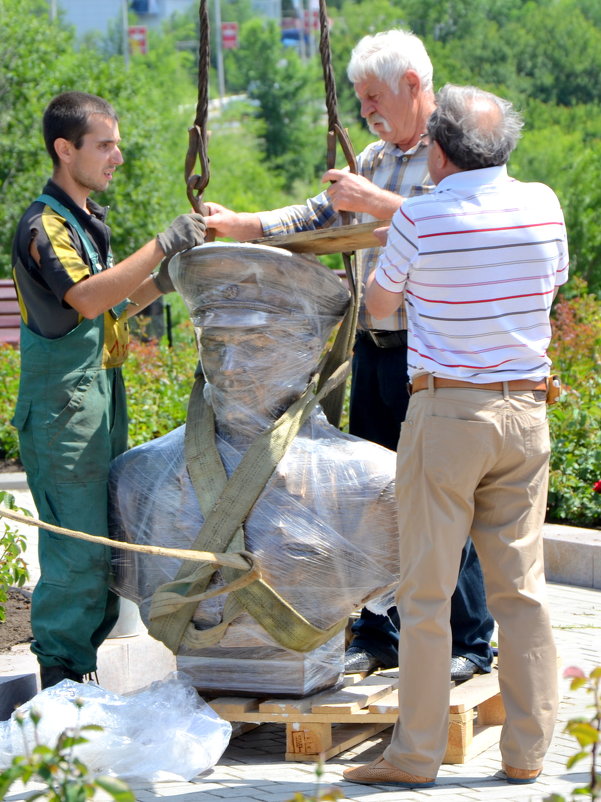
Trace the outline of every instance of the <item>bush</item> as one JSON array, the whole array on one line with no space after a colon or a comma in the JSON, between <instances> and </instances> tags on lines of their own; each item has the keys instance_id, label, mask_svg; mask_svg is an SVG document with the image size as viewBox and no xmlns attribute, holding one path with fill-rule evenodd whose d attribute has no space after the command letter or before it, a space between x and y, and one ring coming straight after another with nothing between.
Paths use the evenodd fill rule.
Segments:
<instances>
[{"instance_id":1,"label":"bush","mask_svg":"<svg viewBox=\"0 0 601 802\"><path fill-rule=\"evenodd\" d=\"M160 343L155 340L145 343L132 338L128 360L124 366L124 374L127 391L129 422L129 447L141 444L162 435L183 424L186 419L188 399L191 391L198 359L192 324L185 321L174 330L174 343L171 349L164 338Z\"/></svg>"},{"instance_id":2,"label":"bush","mask_svg":"<svg viewBox=\"0 0 601 802\"><path fill-rule=\"evenodd\" d=\"M7 461L18 459L19 453L18 439L16 430L11 423L18 392L20 365L20 352L11 346L4 344L0 344L0 459Z\"/></svg>"},{"instance_id":3,"label":"bush","mask_svg":"<svg viewBox=\"0 0 601 802\"><path fill-rule=\"evenodd\" d=\"M169 347L165 338L159 343L155 340L145 343L132 338L129 357L124 367L130 423L129 430L129 446L134 446L165 434L185 422L189 395L192 387L196 365L198 360L193 328L188 320L175 327L173 334L173 348ZM18 350L5 346L0 347L0 460L8 461L18 459L19 449L17 432L10 422L13 414L18 391L20 359Z\"/></svg>"},{"instance_id":4,"label":"bush","mask_svg":"<svg viewBox=\"0 0 601 802\"><path fill-rule=\"evenodd\" d=\"M560 373L565 393L557 404L549 408L549 414L552 446L547 520L556 522L601 528L601 407L599 401L601 390L601 302L587 291L586 284L576 277L570 284L571 297L560 295L552 316L553 336L549 354L553 362L553 370Z\"/></svg>"},{"instance_id":5,"label":"bush","mask_svg":"<svg viewBox=\"0 0 601 802\"><path fill-rule=\"evenodd\" d=\"M11 587L22 587L29 578L29 573L26 562L22 556L26 549L26 538L20 531L10 524L3 518L0 522L0 622L4 622L6 617L5 610L5 605L8 599L8 592ZM20 507L16 506L14 496L4 491L0 491L0 504L7 509L13 510L29 515L28 511Z\"/></svg>"}]
</instances>

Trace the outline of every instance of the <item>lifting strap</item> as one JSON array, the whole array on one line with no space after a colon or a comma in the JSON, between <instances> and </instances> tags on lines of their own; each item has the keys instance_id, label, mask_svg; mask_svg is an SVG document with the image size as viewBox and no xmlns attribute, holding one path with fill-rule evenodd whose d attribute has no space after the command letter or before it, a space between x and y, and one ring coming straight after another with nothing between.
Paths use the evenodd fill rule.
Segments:
<instances>
[{"instance_id":1,"label":"lifting strap","mask_svg":"<svg viewBox=\"0 0 601 802\"><path fill-rule=\"evenodd\" d=\"M204 377L197 378L190 398L186 428L185 451L187 465L205 520L192 549L196 549L202 542L204 551L244 552L243 524L273 472L300 429L322 398L347 376L351 366L347 360L316 393L317 382L313 380L296 402L253 442L228 481L215 442L214 415L203 394ZM283 647L301 652L310 651L329 640L346 625L346 617L325 630L315 626L293 608L257 574L251 583L241 587L230 584L213 591L209 595L228 592L221 624L205 630L197 630L191 621L199 601L207 597L206 590L215 571L215 565L193 565L184 561L175 579L159 587L153 597L149 614L149 633L177 653L181 647L199 649L218 643L230 622L243 611L247 612ZM221 572L226 582L232 583L241 577L241 571L224 567Z\"/></svg>"}]
</instances>

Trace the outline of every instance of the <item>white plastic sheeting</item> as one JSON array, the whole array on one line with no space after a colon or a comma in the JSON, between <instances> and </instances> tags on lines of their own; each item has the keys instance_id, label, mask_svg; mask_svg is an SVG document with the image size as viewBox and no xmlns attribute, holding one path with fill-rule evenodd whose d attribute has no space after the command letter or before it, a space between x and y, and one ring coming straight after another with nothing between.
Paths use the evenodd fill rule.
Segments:
<instances>
[{"instance_id":1,"label":"white plastic sheeting","mask_svg":"<svg viewBox=\"0 0 601 802\"><path fill-rule=\"evenodd\" d=\"M66 680L41 692L15 711L9 720L0 723L0 769L8 767L13 757L29 752L39 743L54 748L60 734L67 729L77 731L87 725L101 726L101 731L84 730L80 733L89 742L74 747L73 754L84 763L93 775L111 775L126 779L140 778L149 781L176 779L189 780L214 766L229 743L232 725L222 719L200 698L190 682L173 676L164 681L154 683L147 688L127 695L118 695L92 683L82 684ZM29 717L30 710L35 710L41 718L36 732ZM22 716L24 724L18 725L16 715Z\"/></svg>"}]
</instances>

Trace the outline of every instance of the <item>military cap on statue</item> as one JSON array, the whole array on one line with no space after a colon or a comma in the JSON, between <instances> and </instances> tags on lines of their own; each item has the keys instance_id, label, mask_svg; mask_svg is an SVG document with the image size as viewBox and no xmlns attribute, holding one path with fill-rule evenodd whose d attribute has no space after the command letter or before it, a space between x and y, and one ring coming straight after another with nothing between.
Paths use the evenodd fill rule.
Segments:
<instances>
[{"instance_id":1,"label":"military cap on statue","mask_svg":"<svg viewBox=\"0 0 601 802\"><path fill-rule=\"evenodd\" d=\"M301 315L323 321L318 325L331 327L334 321L342 316L349 303L349 291L336 275L314 258L267 246L247 243L207 243L176 255L169 264L169 271L175 286L187 303L193 322L199 326L210 325L211 313L228 308L276 314ZM245 315L239 325L254 325Z\"/></svg>"}]
</instances>

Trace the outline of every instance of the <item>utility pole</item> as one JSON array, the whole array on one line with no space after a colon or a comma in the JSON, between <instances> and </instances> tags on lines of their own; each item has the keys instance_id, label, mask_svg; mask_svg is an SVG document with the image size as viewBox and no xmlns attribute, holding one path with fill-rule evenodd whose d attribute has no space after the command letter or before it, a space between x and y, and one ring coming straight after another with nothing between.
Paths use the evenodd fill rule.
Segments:
<instances>
[{"instance_id":1,"label":"utility pole","mask_svg":"<svg viewBox=\"0 0 601 802\"><path fill-rule=\"evenodd\" d=\"M300 0L299 5L300 12L299 27L299 54L303 62L306 61L307 55L305 21L305 8L303 0Z\"/></svg>"},{"instance_id":2,"label":"utility pole","mask_svg":"<svg viewBox=\"0 0 601 802\"><path fill-rule=\"evenodd\" d=\"M128 8L128 0L122 0L122 38L125 67L127 70L129 67L129 53Z\"/></svg>"},{"instance_id":3,"label":"utility pole","mask_svg":"<svg viewBox=\"0 0 601 802\"><path fill-rule=\"evenodd\" d=\"M223 57L222 34L222 25L220 4L220 0L214 0L214 7L216 54L218 81L218 88L221 107L225 92L224 68Z\"/></svg>"},{"instance_id":4,"label":"utility pole","mask_svg":"<svg viewBox=\"0 0 601 802\"><path fill-rule=\"evenodd\" d=\"M50 0L49 8L50 20L52 22L54 22L56 18L57 12L56 0Z\"/></svg>"}]
</instances>

